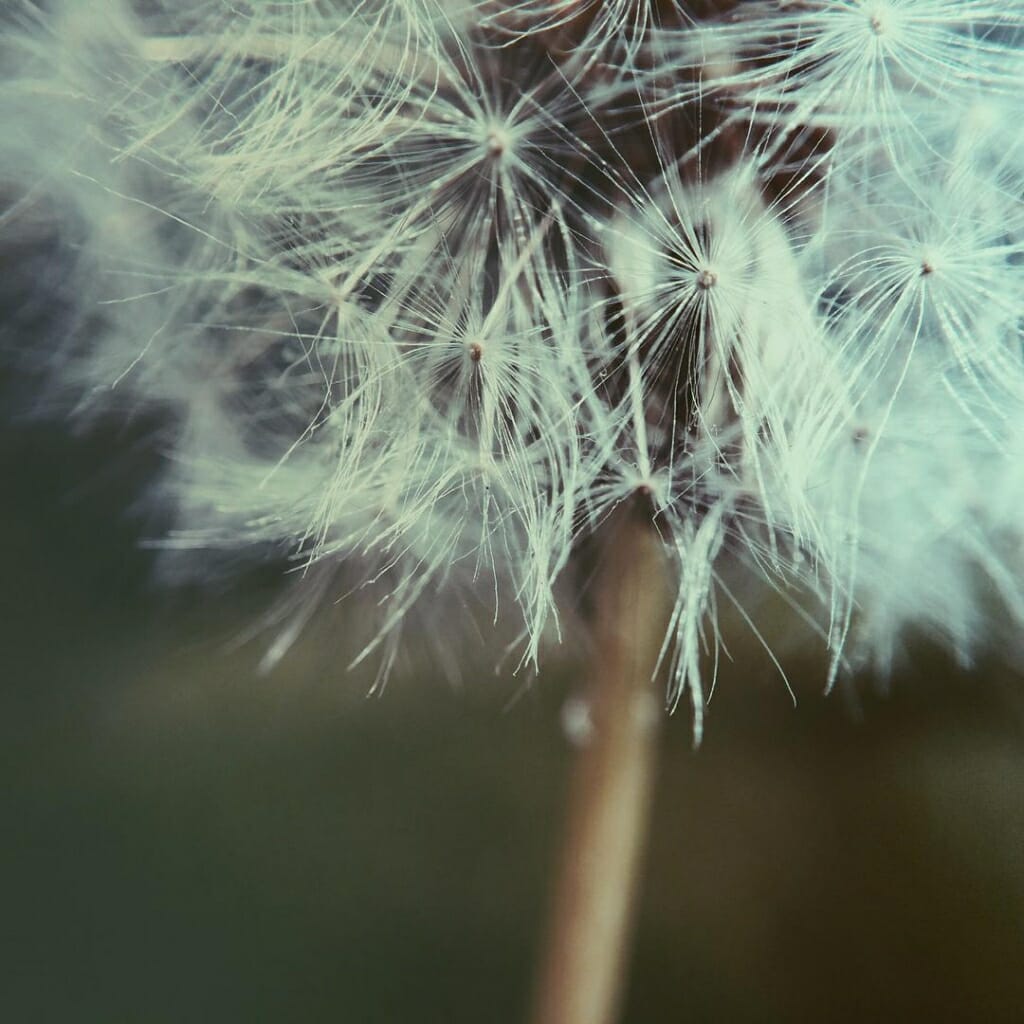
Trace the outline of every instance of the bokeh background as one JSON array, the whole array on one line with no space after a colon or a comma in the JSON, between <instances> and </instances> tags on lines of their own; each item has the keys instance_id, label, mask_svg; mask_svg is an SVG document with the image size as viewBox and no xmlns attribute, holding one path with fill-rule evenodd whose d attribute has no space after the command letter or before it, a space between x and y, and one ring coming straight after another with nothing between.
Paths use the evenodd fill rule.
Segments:
<instances>
[{"instance_id":1,"label":"bokeh background","mask_svg":"<svg viewBox=\"0 0 1024 1024\"><path fill-rule=\"evenodd\" d=\"M101 431L77 440L58 428L8 421L0 445L2 503L0 786L2 926L7 948L0 960L2 1019L14 1022L261 1022L523 1022L573 754L560 726L560 708L579 670L557 662L530 687L469 664L459 688L425 664L396 678L380 698L366 699L369 676L345 673L346 607L333 608L275 672L257 674L265 638L235 643L275 595L274 574L255 574L234 590L163 592L151 584L152 554L138 545L146 523L126 517L150 457L137 454L140 431ZM992 663L961 672L921 643L886 692L865 679L856 692L821 697L821 664L794 643L787 664L800 698L795 710L768 658L750 641L737 640L712 702L705 743L695 754L685 713L667 722L625 1022L919 1021L1021 1021L1024 1010L1024 680Z\"/></svg>"}]
</instances>

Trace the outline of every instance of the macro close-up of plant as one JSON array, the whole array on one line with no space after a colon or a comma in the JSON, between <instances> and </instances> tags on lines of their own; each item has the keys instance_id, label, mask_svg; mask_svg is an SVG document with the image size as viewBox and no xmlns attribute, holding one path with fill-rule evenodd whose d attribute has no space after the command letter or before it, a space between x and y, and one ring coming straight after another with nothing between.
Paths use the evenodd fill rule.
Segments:
<instances>
[{"instance_id":1,"label":"macro close-up of plant","mask_svg":"<svg viewBox=\"0 0 1024 1024\"><path fill-rule=\"evenodd\" d=\"M661 711L685 713L698 746L721 662L732 657L719 621L725 616L768 652L783 692L791 686L761 609L780 606L822 656L824 693L867 670L884 679L899 668L910 636L938 641L962 666L991 655L1016 667L1024 618L1024 256L1024 3L983 0L251 0L11 0L0 14L0 235L11 261L5 352L32 381L31 415L82 427L140 422L161 466L139 501L161 581L207 587L259 563L279 571L285 590L257 626L266 671L287 656L314 615L333 607L378 692L413 648L454 677L471 638L526 685L564 647L583 652L584 699L567 725L582 747L535 1022L601 1024L614 1018Z\"/></svg>"}]
</instances>

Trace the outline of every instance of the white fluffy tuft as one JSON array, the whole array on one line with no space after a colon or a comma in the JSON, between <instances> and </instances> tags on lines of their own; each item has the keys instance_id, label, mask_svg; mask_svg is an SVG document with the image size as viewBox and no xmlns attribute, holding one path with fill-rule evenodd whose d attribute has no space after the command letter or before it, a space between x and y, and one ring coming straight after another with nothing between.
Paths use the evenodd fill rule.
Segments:
<instances>
[{"instance_id":1,"label":"white fluffy tuft","mask_svg":"<svg viewBox=\"0 0 1024 1024\"><path fill-rule=\"evenodd\" d=\"M28 364L51 371L45 401L83 416L152 410L170 424L160 496L177 514L165 548L202 578L210 549L292 559L298 581L268 661L283 655L316 603L345 587L376 595L378 621L359 658L378 652L386 669L410 613L466 593L515 626L523 663L534 664L560 628L558 592L575 550L624 502L647 507L676 571L677 593L665 649L671 706L688 701L700 737L720 603L745 603L724 581L722 566L737 559L794 603L815 594L834 673L865 661L888 671L909 628L929 630L967 661L989 632L993 606L1024 625L1020 554L1024 547L1024 151L1016 121L1024 92L1024 4L974 0L757 0L744 4L648 4L346 0L234 4L16 0L0 15L1 237L45 253L24 301L61 309L55 339L15 339Z\"/></svg>"}]
</instances>

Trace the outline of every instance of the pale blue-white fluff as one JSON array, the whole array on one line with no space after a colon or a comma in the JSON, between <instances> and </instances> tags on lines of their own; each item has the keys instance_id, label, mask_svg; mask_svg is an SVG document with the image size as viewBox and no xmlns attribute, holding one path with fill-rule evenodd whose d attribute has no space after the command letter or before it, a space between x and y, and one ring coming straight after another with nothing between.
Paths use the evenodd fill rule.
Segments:
<instances>
[{"instance_id":1,"label":"pale blue-white fluff","mask_svg":"<svg viewBox=\"0 0 1024 1024\"><path fill-rule=\"evenodd\" d=\"M358 590L373 595L378 617L364 651L389 666L414 608L444 616L448 596L470 593L513 627L524 664L560 635L573 553L625 501L648 506L678 584L664 655L673 670L668 702L690 701L699 738L723 601L759 628L723 567L741 562L815 623L837 674L866 660L887 671L908 628L926 629L968 660L1002 622L1024 623L1024 327L1024 5L1018 0L763 0L728 2L346 0L228 1L12 0L0 15L0 240L43 253L20 302L62 309L49 336L15 336L19 359L48 371L39 406L88 418L150 409L172 427L160 437L168 462L157 492L176 520L164 542L179 568L203 577L211 550L289 557L300 569L267 660L279 658L318 603Z\"/></svg>"}]
</instances>

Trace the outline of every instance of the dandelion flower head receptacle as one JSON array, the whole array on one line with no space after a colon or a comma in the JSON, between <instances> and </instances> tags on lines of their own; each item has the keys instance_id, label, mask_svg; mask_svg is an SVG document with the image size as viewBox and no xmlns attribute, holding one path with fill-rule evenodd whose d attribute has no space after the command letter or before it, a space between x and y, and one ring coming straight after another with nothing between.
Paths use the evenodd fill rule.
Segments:
<instances>
[{"instance_id":1,"label":"dandelion flower head receptacle","mask_svg":"<svg viewBox=\"0 0 1024 1024\"><path fill-rule=\"evenodd\" d=\"M729 604L761 635L738 578L765 582L815 625L835 676L867 660L885 671L910 627L938 636L965 660L1006 621L1024 623L1024 134L1024 5L1018 0L846 0L461 2L457 0L295 0L291 2L12 0L0 15L0 239L18 257L8 347L43 378L37 405L82 419L152 413L166 465L154 494L174 520L162 543L175 565L202 577L215 550L250 559L287 558L296 571L269 660L281 656L315 606L344 594L371 593L376 619L360 656L392 663L405 625L469 595L518 638L515 656L532 665L563 632L579 551L624 505L639 511L659 537L675 590L662 661L671 668L668 701L692 706L698 737L718 639L716 614Z\"/></svg>"}]
</instances>

